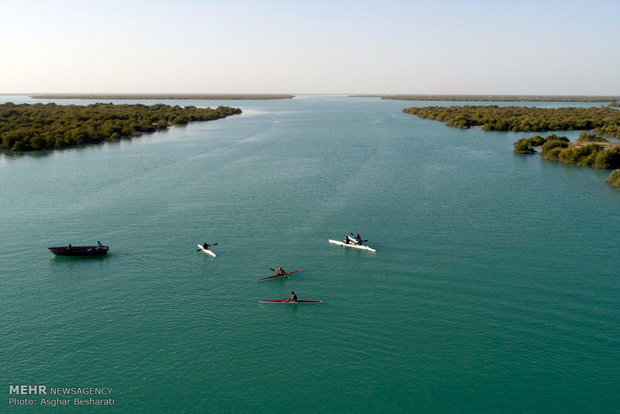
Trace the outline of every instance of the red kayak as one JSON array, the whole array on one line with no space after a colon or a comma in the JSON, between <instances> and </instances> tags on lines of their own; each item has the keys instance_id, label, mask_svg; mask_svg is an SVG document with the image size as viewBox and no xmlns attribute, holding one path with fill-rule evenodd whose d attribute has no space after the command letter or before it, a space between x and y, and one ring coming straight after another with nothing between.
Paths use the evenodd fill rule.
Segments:
<instances>
[{"instance_id":1,"label":"red kayak","mask_svg":"<svg viewBox=\"0 0 620 414\"><path fill-rule=\"evenodd\" d=\"M295 271L289 272L282 274L278 274L266 277L259 279L259 281L264 280L271 279L273 278L285 276L302 271L303 270L297 270Z\"/></svg>"},{"instance_id":2,"label":"red kayak","mask_svg":"<svg viewBox=\"0 0 620 414\"><path fill-rule=\"evenodd\" d=\"M292 303L290 304L299 303L327 303L327 301L315 300L299 300L295 302L288 300L284 299L286 300L261 300L258 302L263 303Z\"/></svg>"}]
</instances>

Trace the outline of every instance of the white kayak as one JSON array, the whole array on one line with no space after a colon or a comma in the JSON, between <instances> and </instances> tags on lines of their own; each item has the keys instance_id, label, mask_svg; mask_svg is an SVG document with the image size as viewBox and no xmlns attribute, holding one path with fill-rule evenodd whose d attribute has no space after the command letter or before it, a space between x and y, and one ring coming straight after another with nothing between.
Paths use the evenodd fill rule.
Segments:
<instances>
[{"instance_id":1,"label":"white kayak","mask_svg":"<svg viewBox=\"0 0 620 414\"><path fill-rule=\"evenodd\" d=\"M330 238L329 243L332 244L338 245L344 247L356 248L354 249L364 250L372 252L376 252L376 250L368 246L364 245L362 245L354 244L354 242L346 243L336 240L331 240Z\"/></svg>"},{"instance_id":2,"label":"white kayak","mask_svg":"<svg viewBox=\"0 0 620 414\"><path fill-rule=\"evenodd\" d=\"M204 253L209 255L213 257L216 257L216 254L211 251L212 250L206 249L202 246L204 245L198 244L197 243L198 248L200 248Z\"/></svg>"}]
</instances>

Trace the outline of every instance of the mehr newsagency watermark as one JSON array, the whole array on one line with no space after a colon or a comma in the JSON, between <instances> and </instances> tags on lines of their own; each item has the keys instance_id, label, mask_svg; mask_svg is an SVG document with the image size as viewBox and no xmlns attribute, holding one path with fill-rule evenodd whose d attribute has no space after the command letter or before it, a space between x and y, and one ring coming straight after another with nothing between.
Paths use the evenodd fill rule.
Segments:
<instances>
[{"instance_id":1,"label":"mehr newsagency watermark","mask_svg":"<svg viewBox=\"0 0 620 414\"><path fill-rule=\"evenodd\" d=\"M9 393L8 406L35 406L54 407L77 406L111 406L115 405L115 400L112 396L113 389L110 387L63 387L43 385L9 385Z\"/></svg>"}]
</instances>

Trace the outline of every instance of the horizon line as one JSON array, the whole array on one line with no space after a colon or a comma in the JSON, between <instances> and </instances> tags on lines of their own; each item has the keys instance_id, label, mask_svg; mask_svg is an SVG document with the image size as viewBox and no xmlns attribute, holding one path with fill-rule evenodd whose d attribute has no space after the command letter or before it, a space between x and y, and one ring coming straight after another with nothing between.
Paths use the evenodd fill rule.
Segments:
<instances>
[{"instance_id":1,"label":"horizon line","mask_svg":"<svg viewBox=\"0 0 620 414\"><path fill-rule=\"evenodd\" d=\"M291 93L257 92L241 92L237 93L225 92L201 92L197 93L175 92L4 92L0 91L0 95L15 95L28 96L37 95L41 96L52 95L87 95L100 96L107 95L130 96L134 95L147 96L171 96L175 95L190 96L221 95L221 96L262 95L285 96L312 95L339 96L366 97L399 96L484 96L495 97L500 96L521 97L609 97L620 98L620 94L573 94L569 93L555 94L527 93L356 93L334 92L313 92Z\"/></svg>"}]
</instances>

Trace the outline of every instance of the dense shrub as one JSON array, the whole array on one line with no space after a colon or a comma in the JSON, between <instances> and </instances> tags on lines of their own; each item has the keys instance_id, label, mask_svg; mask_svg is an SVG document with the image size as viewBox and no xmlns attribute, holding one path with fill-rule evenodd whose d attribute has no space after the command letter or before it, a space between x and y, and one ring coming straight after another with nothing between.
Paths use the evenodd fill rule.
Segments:
<instances>
[{"instance_id":1,"label":"dense shrub","mask_svg":"<svg viewBox=\"0 0 620 414\"><path fill-rule=\"evenodd\" d=\"M579 137L576 141L583 142L609 142L607 139L594 133L586 133L585 131L581 131Z\"/></svg>"},{"instance_id":2,"label":"dense shrub","mask_svg":"<svg viewBox=\"0 0 620 414\"><path fill-rule=\"evenodd\" d=\"M535 153L535 149L534 151L530 146L529 141L527 138L521 138L513 144L514 146L514 151L515 153L524 154L530 154Z\"/></svg>"},{"instance_id":3,"label":"dense shrub","mask_svg":"<svg viewBox=\"0 0 620 414\"><path fill-rule=\"evenodd\" d=\"M620 187L620 170L616 170L612 172L610 176L606 181L617 187Z\"/></svg>"},{"instance_id":4,"label":"dense shrub","mask_svg":"<svg viewBox=\"0 0 620 414\"><path fill-rule=\"evenodd\" d=\"M559 154L562 152L563 148L561 147L554 147L547 152L544 158L548 160L555 161L559 161Z\"/></svg>"},{"instance_id":5,"label":"dense shrub","mask_svg":"<svg viewBox=\"0 0 620 414\"><path fill-rule=\"evenodd\" d=\"M560 162L569 163L575 163L576 159L578 158L579 152L577 148L573 146L570 146L565 148L558 154L559 156L559 160Z\"/></svg>"},{"instance_id":6,"label":"dense shrub","mask_svg":"<svg viewBox=\"0 0 620 414\"><path fill-rule=\"evenodd\" d=\"M536 135L528 139L528 141L529 145L534 146L542 146L546 141L546 139L538 135Z\"/></svg>"},{"instance_id":7,"label":"dense shrub","mask_svg":"<svg viewBox=\"0 0 620 414\"><path fill-rule=\"evenodd\" d=\"M603 148L597 145L592 144L579 148L578 153L577 159L575 161L576 164L583 166L590 167L594 167L595 161L598 153L605 150Z\"/></svg>"},{"instance_id":8,"label":"dense shrub","mask_svg":"<svg viewBox=\"0 0 620 414\"><path fill-rule=\"evenodd\" d=\"M531 147L543 146L542 154L545 155L549 149L559 146L565 147L569 141L567 137L552 134L544 138L538 135L528 138L521 138L513 143L514 147L514 152L522 154L531 154L537 152ZM548 142L557 142L557 143L544 146Z\"/></svg>"},{"instance_id":9,"label":"dense shrub","mask_svg":"<svg viewBox=\"0 0 620 414\"><path fill-rule=\"evenodd\" d=\"M552 149L548 149L544 157L545 159L580 165L590 167L606 169L613 169L620 168L620 147L615 147L612 149L607 149L595 144L591 144L580 147L572 145L564 147L557 146Z\"/></svg>"},{"instance_id":10,"label":"dense shrub","mask_svg":"<svg viewBox=\"0 0 620 414\"><path fill-rule=\"evenodd\" d=\"M565 136L558 136L554 134L550 134L545 138L545 142L548 141L559 141L567 143L571 141Z\"/></svg>"},{"instance_id":11,"label":"dense shrub","mask_svg":"<svg viewBox=\"0 0 620 414\"><path fill-rule=\"evenodd\" d=\"M608 169L613 169L620 168L620 147L617 147L611 150L605 150L601 151L597 154L596 159L594 165L595 168Z\"/></svg>"},{"instance_id":12,"label":"dense shrub","mask_svg":"<svg viewBox=\"0 0 620 414\"><path fill-rule=\"evenodd\" d=\"M541 154L544 158L546 156L548 151L555 148L564 148L568 147L568 143L564 141L560 140L552 139L553 140L549 140L542 145L541 150Z\"/></svg>"}]
</instances>

